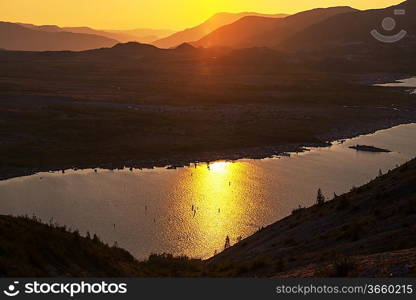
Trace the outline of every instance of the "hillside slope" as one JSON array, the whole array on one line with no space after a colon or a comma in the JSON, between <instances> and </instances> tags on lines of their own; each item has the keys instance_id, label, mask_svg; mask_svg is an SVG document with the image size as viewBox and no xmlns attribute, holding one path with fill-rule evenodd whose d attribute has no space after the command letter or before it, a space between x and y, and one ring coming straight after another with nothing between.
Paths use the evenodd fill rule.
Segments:
<instances>
[{"instance_id":1,"label":"hillside slope","mask_svg":"<svg viewBox=\"0 0 416 300\"><path fill-rule=\"evenodd\" d=\"M413 17L416 13L416 0L409 0L400 4L382 9L378 9L361 11L355 11L348 13L334 16L311 26L289 38L285 43L280 46L289 50L316 50L320 49L328 51L335 47L357 46L363 53L369 49L363 45L376 45L379 49L383 44L378 41L370 34L372 30L376 30L381 34L388 36L393 36L403 30L407 31L407 35L401 40L393 44L395 49L407 45L414 48L416 41L416 37L414 31L416 28L416 19ZM388 17L393 18L396 23L394 28L390 31L386 31L382 26L382 21ZM395 15L395 9L405 10L405 14L401 15ZM390 44L386 44L386 48L392 48ZM273 46L278 47L277 43Z\"/></svg>"},{"instance_id":2,"label":"hillside slope","mask_svg":"<svg viewBox=\"0 0 416 300\"><path fill-rule=\"evenodd\" d=\"M227 25L221 27L192 44L196 46L203 47L226 47L237 48L260 47L272 47L298 32L314 24L322 21L332 16L339 14L347 13L355 10L349 7L331 7L333 8L315 9L303 12L283 18L265 18L261 16L246 16L231 24Z\"/></svg>"},{"instance_id":3,"label":"hillside slope","mask_svg":"<svg viewBox=\"0 0 416 300\"><path fill-rule=\"evenodd\" d=\"M215 30L223 26L234 22L244 17L249 16L254 16L266 18L283 18L288 15L282 14L273 14L269 15L265 14L261 14L250 12L246 12L244 13L233 14L231 13L219 13L210 18L203 23L197 26L190 28L184 30L173 34L165 38L153 42L154 45L161 48L170 48L175 47L183 43L188 42L193 42L198 40Z\"/></svg>"},{"instance_id":4,"label":"hillside slope","mask_svg":"<svg viewBox=\"0 0 416 300\"><path fill-rule=\"evenodd\" d=\"M374 264L368 263L368 270L361 270L357 267L361 264L356 262L371 261L371 255L383 253L416 247L415 235L416 231L416 159L415 159L359 188L354 188L350 192L325 203L308 208L301 208L294 211L292 215L263 229L232 247L227 249L209 261L216 263L224 263L232 261L233 265L240 266L240 275L251 276L289 276L291 270L299 269L298 273L307 276L330 276L330 266L343 266L349 270L344 276L351 276L358 271L371 277L371 269ZM416 274L415 262L410 259L414 256L414 250L407 261L409 265L408 273L400 275ZM257 268L243 268L248 262L257 262ZM385 254L385 258L396 257L393 253ZM388 261L378 263L387 267Z\"/></svg>"},{"instance_id":5,"label":"hillside slope","mask_svg":"<svg viewBox=\"0 0 416 300\"><path fill-rule=\"evenodd\" d=\"M9 216L0 216L0 277L27 276L35 277L40 276L102 277L139 276L140 272L137 261L126 251L116 247L110 247L99 241L97 237L91 239L82 237L76 232L70 232L64 227L42 224L38 220L21 217L17 218Z\"/></svg>"}]
</instances>

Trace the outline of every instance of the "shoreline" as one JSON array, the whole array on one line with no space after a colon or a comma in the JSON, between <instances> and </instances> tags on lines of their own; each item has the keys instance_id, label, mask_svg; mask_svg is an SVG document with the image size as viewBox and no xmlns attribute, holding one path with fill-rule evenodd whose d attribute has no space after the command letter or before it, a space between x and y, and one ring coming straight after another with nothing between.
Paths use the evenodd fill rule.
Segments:
<instances>
[{"instance_id":1,"label":"shoreline","mask_svg":"<svg viewBox=\"0 0 416 300\"><path fill-rule=\"evenodd\" d=\"M349 139L364 135L372 134L378 131L387 129L402 125L408 125L416 122L416 118L412 119L399 119L387 121L382 121L364 125L360 124L347 128L335 130L318 136L321 139L327 141L320 143L298 143L284 144L272 146L256 147L237 149L224 150L216 152L208 152L196 153L185 157L175 154L168 157L157 159L128 160L112 163L107 163L68 165L62 165L60 166L52 165L47 168L30 169L22 168L0 172L0 181L29 176L39 173L46 172L58 172L66 170L91 169L121 170L125 168L143 169L166 168L170 167L177 168L189 166L194 163L211 162L221 160L230 161L234 161L242 159L262 159L302 152L306 151L309 147L328 147L333 143L345 139Z\"/></svg>"},{"instance_id":2,"label":"shoreline","mask_svg":"<svg viewBox=\"0 0 416 300\"><path fill-rule=\"evenodd\" d=\"M87 274L93 276L109 274L116 277L172 277L230 277L334 277L345 276L358 277L414 276L416 271L414 258L416 254L414 235L415 226L413 221L416 213L415 198L416 158L387 173L379 176L369 182L331 200L293 211L291 215L274 222L219 253L215 256L205 260L167 254L155 254L144 260L137 260L125 249L103 243L98 236L81 236L79 231L55 224L42 223L38 218L0 216L0 223L11 230L2 232L0 238L5 245L14 251L8 251L5 257L14 262L12 270L3 260L2 270L13 271L7 276L28 276L33 273L37 277L40 271L44 276L57 276L56 272L81 278ZM77 264L77 268L71 268L67 263L68 256ZM349 268L340 270L336 266L343 260ZM42 243L44 251L36 252L33 246ZM42 261L44 264L33 264L33 253L37 261ZM53 266L49 268L37 268L46 264ZM83 248L82 255L73 256ZM168 263L160 270L161 262ZM48 259L51 255L55 258L52 262ZM111 257L111 264L104 263ZM56 243L65 246L56 248ZM84 272L79 272L79 265ZM376 201L377 209L373 209Z\"/></svg>"}]
</instances>

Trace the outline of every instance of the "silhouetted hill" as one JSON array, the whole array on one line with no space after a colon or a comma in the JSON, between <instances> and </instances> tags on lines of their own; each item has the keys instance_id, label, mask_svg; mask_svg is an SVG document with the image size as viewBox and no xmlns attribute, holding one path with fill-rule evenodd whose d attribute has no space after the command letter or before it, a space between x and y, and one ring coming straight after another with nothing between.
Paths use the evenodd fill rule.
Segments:
<instances>
[{"instance_id":1,"label":"silhouetted hill","mask_svg":"<svg viewBox=\"0 0 416 300\"><path fill-rule=\"evenodd\" d=\"M193 42L198 40L208 34L224 25L232 23L241 18L248 16L260 16L266 18L282 18L288 16L284 14L273 14L271 15L254 13L250 12L246 12L244 13L235 14L229 13L219 13L215 15L203 23L195 27L190 28L173 34L165 38L153 42L154 45L161 48L170 48L175 47L185 42Z\"/></svg>"},{"instance_id":2,"label":"silhouetted hill","mask_svg":"<svg viewBox=\"0 0 416 300\"><path fill-rule=\"evenodd\" d=\"M191 45L192 44L187 43L183 43L181 44L174 49L178 51L189 52L199 50Z\"/></svg>"},{"instance_id":3,"label":"silhouetted hill","mask_svg":"<svg viewBox=\"0 0 416 300\"><path fill-rule=\"evenodd\" d=\"M327 50L339 47L361 47L362 52L368 50L367 46L376 45L380 48L380 42L375 39L370 33L374 29L387 36L396 34L402 29L408 32L407 36L399 42L392 45L397 48L407 45L416 45L416 36L414 32L416 28L416 20L414 16L416 13L416 0L409 0L401 4L382 9L377 9L362 11L353 11L349 13L334 16L323 21L315 24L299 32L292 37L281 46L291 50L316 50L320 49ZM390 32L382 29L382 20L387 17L392 17L396 22L396 28ZM394 15L394 9L403 9L406 11L405 15ZM276 44L272 46L280 46Z\"/></svg>"},{"instance_id":4,"label":"silhouetted hill","mask_svg":"<svg viewBox=\"0 0 416 300\"><path fill-rule=\"evenodd\" d=\"M416 159L413 160L386 174L378 177L369 183L340 196L336 196L330 201L307 208L300 208L293 211L291 215L259 231L211 259L214 264L231 262L242 275L255 276L281 276L286 277L298 273L298 276L372 276L408 276L416 274L416 265L414 260L416 243L414 236L416 225ZM390 262L397 254L389 252L412 248L404 259L393 267ZM384 257L385 261L378 262L379 266L369 263L375 254L379 257ZM345 274L339 274L342 267Z\"/></svg>"},{"instance_id":5,"label":"silhouetted hill","mask_svg":"<svg viewBox=\"0 0 416 300\"><path fill-rule=\"evenodd\" d=\"M78 231L70 232L64 227L42 224L36 219L30 219L22 217L0 216L0 277L21 276L59 276L82 277L94 276L101 277L114 276L123 277L140 275L138 263L127 251L116 247L110 247L102 243L97 237L87 238L80 236Z\"/></svg>"},{"instance_id":6,"label":"silhouetted hill","mask_svg":"<svg viewBox=\"0 0 416 300\"><path fill-rule=\"evenodd\" d=\"M158 48L152 45L135 42L129 42L127 43L120 43L112 47L113 50L126 52L143 51L153 51L158 50Z\"/></svg>"},{"instance_id":7,"label":"silhouetted hill","mask_svg":"<svg viewBox=\"0 0 416 300\"><path fill-rule=\"evenodd\" d=\"M12 23L0 22L0 47L9 50L42 51L55 51L66 50L79 51L104 47L110 47L116 44L116 40L111 39L97 35L54 31L58 29L53 26L49 26L44 30L30 29L24 26Z\"/></svg>"},{"instance_id":8,"label":"silhouetted hill","mask_svg":"<svg viewBox=\"0 0 416 300\"><path fill-rule=\"evenodd\" d=\"M150 55L163 53L164 50L158 48L152 45L135 42L130 42L126 43L120 43L110 48L94 49L79 53L82 54L89 54L95 56L96 59L114 59L118 57L124 59L130 59L133 57L141 57Z\"/></svg>"},{"instance_id":9,"label":"silhouetted hill","mask_svg":"<svg viewBox=\"0 0 416 300\"><path fill-rule=\"evenodd\" d=\"M209 47L228 47L237 48L260 47L271 47L278 44L294 34L314 24L322 21L332 16L349 12L356 11L349 7L334 7L323 9L315 9L303 12L284 18L266 18L259 16L246 16L231 24L222 27L216 30L197 41L192 44L196 46Z\"/></svg>"}]
</instances>

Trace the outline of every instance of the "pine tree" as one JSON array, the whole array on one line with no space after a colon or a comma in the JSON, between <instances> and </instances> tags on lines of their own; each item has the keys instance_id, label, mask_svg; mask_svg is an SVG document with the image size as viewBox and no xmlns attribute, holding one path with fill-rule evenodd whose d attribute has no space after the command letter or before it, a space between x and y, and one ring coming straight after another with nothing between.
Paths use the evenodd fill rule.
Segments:
<instances>
[{"instance_id":1,"label":"pine tree","mask_svg":"<svg viewBox=\"0 0 416 300\"><path fill-rule=\"evenodd\" d=\"M317 202L316 200L317 205L321 205L325 202L325 198L320 188L319 187L317 194Z\"/></svg>"},{"instance_id":2,"label":"pine tree","mask_svg":"<svg viewBox=\"0 0 416 300\"><path fill-rule=\"evenodd\" d=\"M230 241L230 239L228 235L227 234L225 241L224 249L226 249L230 247L231 246Z\"/></svg>"}]
</instances>

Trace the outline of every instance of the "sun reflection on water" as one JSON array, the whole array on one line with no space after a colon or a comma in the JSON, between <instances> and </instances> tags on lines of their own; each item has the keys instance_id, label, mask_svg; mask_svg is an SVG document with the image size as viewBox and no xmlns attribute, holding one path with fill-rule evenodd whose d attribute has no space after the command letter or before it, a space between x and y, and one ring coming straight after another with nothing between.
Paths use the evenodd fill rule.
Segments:
<instances>
[{"instance_id":1,"label":"sun reflection on water","mask_svg":"<svg viewBox=\"0 0 416 300\"><path fill-rule=\"evenodd\" d=\"M88 231L98 235L102 240L111 245L116 241L123 248L129 251L138 259L146 259L150 253L169 253L194 257L206 258L223 249L227 234L233 245L239 236L245 237L251 235L260 228L288 215L300 205L311 206L315 202L317 189L321 188L328 196L334 192L341 194L374 178L381 169L385 171L412 158L416 150L415 138L416 128L415 124L400 126L371 135L358 137L328 148L313 149L307 153L279 159L251 160L242 160L235 162L202 163L195 166L170 170L159 168L152 170L132 170L112 171L100 169L96 172L89 170L67 171L63 173L42 173L0 182L0 214L11 215L35 215L47 223L52 219L59 224L79 230L83 235ZM395 152L377 155L352 151L348 146L366 144L394 150Z\"/></svg>"},{"instance_id":2,"label":"sun reflection on water","mask_svg":"<svg viewBox=\"0 0 416 300\"><path fill-rule=\"evenodd\" d=\"M245 214L252 209L252 202L247 200L244 194L246 188L243 183L247 167L246 163L234 162L225 162L221 161L207 164L199 164L192 168L188 169L188 176L179 182L184 188L188 187L180 197L184 200L181 204L183 210L189 210L188 218L183 218L187 225L183 226L190 229L191 240L198 242L185 244L183 251L192 256L200 256L201 253L205 253L205 258L213 255L215 250L219 251L223 250L225 239L228 235L233 242L241 235L243 224L247 222Z\"/></svg>"},{"instance_id":3,"label":"sun reflection on water","mask_svg":"<svg viewBox=\"0 0 416 300\"><path fill-rule=\"evenodd\" d=\"M215 162L211 164L209 164L208 163L207 168L215 173L224 173L228 170L231 163L229 162Z\"/></svg>"}]
</instances>

